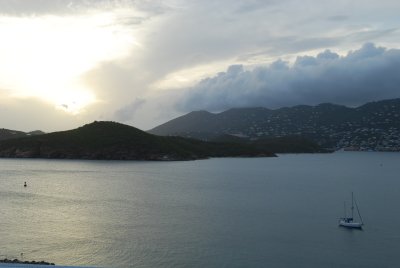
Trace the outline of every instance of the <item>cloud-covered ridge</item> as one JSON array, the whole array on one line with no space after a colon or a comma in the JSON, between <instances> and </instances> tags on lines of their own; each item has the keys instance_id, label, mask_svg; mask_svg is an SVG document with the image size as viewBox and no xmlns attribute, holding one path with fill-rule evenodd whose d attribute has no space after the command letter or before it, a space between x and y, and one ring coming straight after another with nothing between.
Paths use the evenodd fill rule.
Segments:
<instances>
[{"instance_id":1,"label":"cloud-covered ridge","mask_svg":"<svg viewBox=\"0 0 400 268\"><path fill-rule=\"evenodd\" d=\"M220 111L235 107L244 107L261 106L271 108L304 104L313 105L326 102L353 106L376 100L400 97L400 50L378 47L371 43L366 43L360 50L351 51L345 56L341 57L336 53L326 50L314 57L310 56L298 57L291 67L287 62L279 60L268 66L258 67L252 70L246 71L242 65L232 65L227 70L214 77L205 79L185 92L177 105L180 110L185 111L199 110Z\"/></svg>"}]
</instances>

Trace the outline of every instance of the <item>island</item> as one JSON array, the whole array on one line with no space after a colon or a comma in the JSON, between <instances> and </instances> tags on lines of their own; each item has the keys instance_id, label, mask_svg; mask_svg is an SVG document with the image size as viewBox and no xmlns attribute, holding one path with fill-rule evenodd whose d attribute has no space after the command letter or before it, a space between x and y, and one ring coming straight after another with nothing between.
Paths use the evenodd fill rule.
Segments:
<instances>
[{"instance_id":1,"label":"island","mask_svg":"<svg viewBox=\"0 0 400 268\"><path fill-rule=\"evenodd\" d=\"M4 140L0 141L0 157L7 158L36 158L59 159L82 159L105 160L142 160L165 161L190 160L203 159L214 157L272 157L276 155L264 146L256 146L252 144L228 142L209 142L180 137L165 137L153 135L138 129L134 127L115 122L105 121L97 121L85 125L76 129L26 137Z\"/></svg>"}]
</instances>

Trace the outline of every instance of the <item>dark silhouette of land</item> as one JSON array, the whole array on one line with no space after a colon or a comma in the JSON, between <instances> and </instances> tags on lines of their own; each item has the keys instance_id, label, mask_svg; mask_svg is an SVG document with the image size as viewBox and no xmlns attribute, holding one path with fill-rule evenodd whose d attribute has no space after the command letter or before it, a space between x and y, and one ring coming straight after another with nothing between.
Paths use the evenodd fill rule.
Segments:
<instances>
[{"instance_id":1,"label":"dark silhouette of land","mask_svg":"<svg viewBox=\"0 0 400 268\"><path fill-rule=\"evenodd\" d=\"M189 160L202 159L212 157L258 157L275 156L268 148L256 146L250 144L215 142L208 142L178 137L163 137L150 134L130 126L114 122L95 122L76 129L28 137L0 141L0 157L15 158L44 158L67 159L87 159L110 160L157 160L161 161L176 160Z\"/></svg>"}]
</instances>

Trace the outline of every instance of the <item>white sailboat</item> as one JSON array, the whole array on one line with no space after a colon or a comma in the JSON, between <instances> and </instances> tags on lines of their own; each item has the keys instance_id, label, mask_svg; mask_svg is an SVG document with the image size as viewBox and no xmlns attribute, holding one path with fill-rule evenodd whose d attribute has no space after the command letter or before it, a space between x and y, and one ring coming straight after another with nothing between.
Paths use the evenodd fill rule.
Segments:
<instances>
[{"instance_id":1,"label":"white sailboat","mask_svg":"<svg viewBox=\"0 0 400 268\"><path fill-rule=\"evenodd\" d=\"M351 206L351 217L347 217L346 212L346 205L344 206L345 212L345 213L344 217L340 218L339 221L339 226L341 226L349 228L354 228L361 229L363 224L362 218L359 211L358 207L353 195L353 191L351 194L352 199ZM359 218L359 222L354 220L354 203L356 206L357 211Z\"/></svg>"}]
</instances>

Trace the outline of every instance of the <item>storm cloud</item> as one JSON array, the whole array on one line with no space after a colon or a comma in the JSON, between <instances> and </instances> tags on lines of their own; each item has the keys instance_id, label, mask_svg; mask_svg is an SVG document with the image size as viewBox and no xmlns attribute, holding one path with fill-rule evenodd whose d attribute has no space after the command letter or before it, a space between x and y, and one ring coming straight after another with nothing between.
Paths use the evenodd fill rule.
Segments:
<instances>
[{"instance_id":1,"label":"storm cloud","mask_svg":"<svg viewBox=\"0 0 400 268\"><path fill-rule=\"evenodd\" d=\"M351 106L356 106L371 101L400 97L400 50L383 48L367 42L360 49L351 51L343 57L327 49L316 56L298 56L293 64L279 60L267 66L261 66L247 71L243 65L232 65L224 72L220 73L214 77L204 79L184 93L176 106L183 111L199 110L220 111L235 107L250 107L259 106L273 108L303 104L314 105L327 102Z\"/></svg>"}]
</instances>

